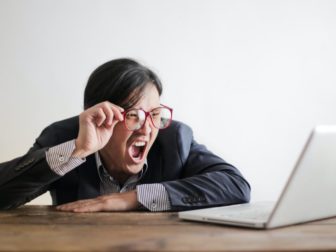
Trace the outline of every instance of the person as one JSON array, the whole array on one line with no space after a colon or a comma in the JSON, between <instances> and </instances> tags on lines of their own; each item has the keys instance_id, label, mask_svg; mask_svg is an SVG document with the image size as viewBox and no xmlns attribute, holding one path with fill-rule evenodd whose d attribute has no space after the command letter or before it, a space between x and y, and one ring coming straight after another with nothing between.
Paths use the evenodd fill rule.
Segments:
<instances>
[{"instance_id":1,"label":"person","mask_svg":"<svg viewBox=\"0 0 336 252\"><path fill-rule=\"evenodd\" d=\"M11 209L22 205L49 190L52 198L52 203L60 211L84 212L141 210L158 211L176 211L248 202L250 198L250 185L236 168L211 152L204 146L195 141L190 127L180 122L172 120L173 109L161 103L162 85L160 79L153 71L132 59L122 58L111 60L98 67L90 76L84 94L84 110L80 115L54 123L44 129L28 152L23 156L4 163L0 164L0 209Z\"/></svg>"}]
</instances>

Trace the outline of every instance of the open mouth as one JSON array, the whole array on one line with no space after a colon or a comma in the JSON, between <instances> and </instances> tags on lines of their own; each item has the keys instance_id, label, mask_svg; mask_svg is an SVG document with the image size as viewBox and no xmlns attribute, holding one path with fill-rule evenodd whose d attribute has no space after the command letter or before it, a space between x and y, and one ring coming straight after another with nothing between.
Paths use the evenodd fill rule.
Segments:
<instances>
[{"instance_id":1,"label":"open mouth","mask_svg":"<svg viewBox=\"0 0 336 252\"><path fill-rule=\"evenodd\" d=\"M146 147L147 143L144 141L136 141L132 143L132 144L129 148L129 154L132 159L135 163L138 163L142 161L143 160Z\"/></svg>"}]
</instances>

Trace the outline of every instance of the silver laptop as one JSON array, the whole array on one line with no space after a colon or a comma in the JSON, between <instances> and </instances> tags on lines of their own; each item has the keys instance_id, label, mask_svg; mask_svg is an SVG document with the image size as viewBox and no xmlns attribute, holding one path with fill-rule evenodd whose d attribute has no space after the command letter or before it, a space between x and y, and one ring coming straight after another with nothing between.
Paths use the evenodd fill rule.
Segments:
<instances>
[{"instance_id":1,"label":"silver laptop","mask_svg":"<svg viewBox=\"0 0 336 252\"><path fill-rule=\"evenodd\" d=\"M334 126L318 126L314 128L304 147L302 152L279 198L276 202L260 202L210 208L180 212L178 214L179 218L187 220L199 221L254 228L264 229L273 228L316 220L336 216L336 202L334 194L336 193L336 125Z\"/></svg>"}]
</instances>

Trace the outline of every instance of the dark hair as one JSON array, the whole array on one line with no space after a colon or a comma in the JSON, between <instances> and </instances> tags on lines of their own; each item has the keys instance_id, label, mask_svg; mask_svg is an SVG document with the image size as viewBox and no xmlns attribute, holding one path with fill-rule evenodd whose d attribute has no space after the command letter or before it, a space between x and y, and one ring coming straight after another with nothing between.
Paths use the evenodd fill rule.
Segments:
<instances>
[{"instance_id":1,"label":"dark hair","mask_svg":"<svg viewBox=\"0 0 336 252\"><path fill-rule=\"evenodd\" d=\"M111 60L98 67L90 76L84 92L84 108L86 109L99 103L105 101L109 101L126 109L133 107L141 98L145 87L149 84L155 85L160 96L162 93L162 86L161 82L155 73L146 67L131 59L125 58L121 58L119 59Z\"/></svg>"}]
</instances>

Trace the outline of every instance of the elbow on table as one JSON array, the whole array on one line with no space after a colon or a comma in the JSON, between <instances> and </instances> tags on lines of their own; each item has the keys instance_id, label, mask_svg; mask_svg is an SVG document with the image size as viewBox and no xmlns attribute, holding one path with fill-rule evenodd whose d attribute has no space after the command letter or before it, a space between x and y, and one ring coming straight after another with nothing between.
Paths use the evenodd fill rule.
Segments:
<instances>
[{"instance_id":1,"label":"elbow on table","mask_svg":"<svg viewBox=\"0 0 336 252\"><path fill-rule=\"evenodd\" d=\"M24 204L25 203L12 202L14 201L0 199L0 210L7 210L14 209Z\"/></svg>"},{"instance_id":2,"label":"elbow on table","mask_svg":"<svg viewBox=\"0 0 336 252\"><path fill-rule=\"evenodd\" d=\"M239 187L240 193L240 198L239 196L240 203L246 203L250 202L251 196L251 189L250 184L246 181L244 180Z\"/></svg>"}]
</instances>

